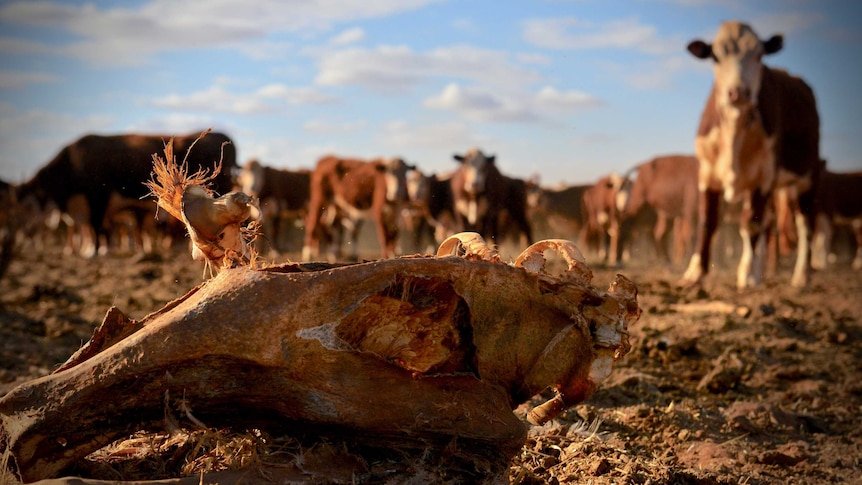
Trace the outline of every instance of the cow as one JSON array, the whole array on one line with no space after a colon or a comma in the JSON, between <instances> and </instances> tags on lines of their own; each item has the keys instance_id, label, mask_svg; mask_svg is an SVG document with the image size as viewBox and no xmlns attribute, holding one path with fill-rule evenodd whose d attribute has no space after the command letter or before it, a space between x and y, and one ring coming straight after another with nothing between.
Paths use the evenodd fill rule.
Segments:
<instances>
[{"instance_id":1,"label":"cow","mask_svg":"<svg viewBox=\"0 0 862 485\"><path fill-rule=\"evenodd\" d=\"M133 199L145 198L149 191L144 184L151 179L154 154L162 154L169 136L129 134L105 136L89 134L63 148L48 164L44 166L29 180L18 188L19 200L34 199L43 210L53 202L62 213L68 211L70 202L81 196L86 202L89 224L96 233L95 245L101 237L107 237L104 222L112 194L116 192L123 197ZM217 193L227 193L233 188L232 172L236 167L235 147L226 135L219 133L210 133L202 137L198 133L173 138L174 153L180 161L186 159L190 174L200 170L213 170L221 160L221 170L212 181L212 189Z\"/></svg>"},{"instance_id":2,"label":"cow","mask_svg":"<svg viewBox=\"0 0 862 485\"><path fill-rule=\"evenodd\" d=\"M527 244L532 243L532 229L527 217L527 185L524 180L505 176L500 172L495 163L495 155L486 155L479 149L474 147L464 154L454 154L453 158L460 164L450 179L457 226L460 231L476 231L487 239L499 243L498 238L501 234L502 222L508 219L512 224L513 228L517 229Z\"/></svg>"},{"instance_id":3,"label":"cow","mask_svg":"<svg viewBox=\"0 0 862 485\"><path fill-rule=\"evenodd\" d=\"M587 219L584 204L584 194L593 184L570 185L553 188L543 187L536 182L529 182L528 187L528 202L530 218L534 223L543 223L548 237L578 240L578 235L584 231Z\"/></svg>"},{"instance_id":4,"label":"cow","mask_svg":"<svg viewBox=\"0 0 862 485\"><path fill-rule=\"evenodd\" d=\"M798 234L797 257L790 285L803 288L808 283L810 251L809 247L815 212L814 188L820 171L819 140L819 117L813 90L805 81L782 70L770 68L761 62L762 56L778 52L783 47L783 37L778 34L763 42L750 26L737 21L722 23L712 44L696 39L687 46L694 57L713 60L714 82L701 117L695 140L695 152L700 164L698 180L699 206L696 250L681 281L683 287L699 284L709 270L711 243L718 222L722 195L726 203L742 199L743 207L740 225L742 252L737 270L737 289L759 285L763 275L765 245L774 225L774 211L769 203L776 189L788 188Z\"/></svg>"},{"instance_id":5,"label":"cow","mask_svg":"<svg viewBox=\"0 0 862 485\"><path fill-rule=\"evenodd\" d=\"M838 224L849 224L852 229L856 244L856 254L851 266L855 269L862 269L862 171L838 173L826 170L821 175L817 189L817 215L812 266L818 269L825 269L827 265L828 254L831 249L834 226Z\"/></svg>"},{"instance_id":6,"label":"cow","mask_svg":"<svg viewBox=\"0 0 862 485\"><path fill-rule=\"evenodd\" d=\"M455 213L451 185L451 174L440 175L434 174L426 174L418 169L409 171L407 178L407 188L410 205L403 211L404 223L411 237L411 242L415 250L422 251L424 240L429 239L435 248L450 235L456 232L455 227Z\"/></svg>"},{"instance_id":7,"label":"cow","mask_svg":"<svg viewBox=\"0 0 862 485\"><path fill-rule=\"evenodd\" d=\"M341 256L341 227L346 227L351 234L351 259L358 260L358 235L362 220L369 217L373 219L382 258L394 257L397 237L397 220L401 207L407 203L406 173L416 167L407 164L400 158L365 160L351 159L328 155L320 159L311 174L309 210L306 219L304 244L302 258L307 261L320 255L321 241L329 244L331 257L338 260Z\"/></svg>"},{"instance_id":8,"label":"cow","mask_svg":"<svg viewBox=\"0 0 862 485\"><path fill-rule=\"evenodd\" d=\"M239 184L243 192L259 199L261 219L268 222L267 229L272 248L276 252L285 248L281 243L280 237L282 230L282 222L294 220L304 221L307 216L310 197L310 189L311 171L302 169L296 170L279 169L263 165L255 159L248 161L242 168L238 177Z\"/></svg>"},{"instance_id":9,"label":"cow","mask_svg":"<svg viewBox=\"0 0 862 485\"><path fill-rule=\"evenodd\" d=\"M631 172L626 174L616 197L619 212L620 228L620 240L617 246L617 261L621 260L623 248L630 243L634 226L642 213L650 209L655 212L656 217L652 232L652 239L656 252L661 259L667 262L680 263L691 246L698 212L698 191L697 184L699 169L699 163L696 157L688 155L668 155L654 158L635 167ZM664 240L669 221L673 224L673 258L669 257Z\"/></svg>"},{"instance_id":10,"label":"cow","mask_svg":"<svg viewBox=\"0 0 862 485\"><path fill-rule=\"evenodd\" d=\"M623 179L616 172L602 177L583 192L583 203L585 218L585 226L581 233L580 242L582 248L589 249L598 254L605 264L616 265L616 260L619 229L618 214L616 196Z\"/></svg>"}]
</instances>

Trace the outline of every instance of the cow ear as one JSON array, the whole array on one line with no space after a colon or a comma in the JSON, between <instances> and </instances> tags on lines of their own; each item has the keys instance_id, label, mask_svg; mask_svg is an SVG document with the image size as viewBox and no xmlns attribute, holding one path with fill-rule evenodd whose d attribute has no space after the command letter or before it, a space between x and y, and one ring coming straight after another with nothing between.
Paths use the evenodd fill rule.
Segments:
<instances>
[{"instance_id":1,"label":"cow ear","mask_svg":"<svg viewBox=\"0 0 862 485\"><path fill-rule=\"evenodd\" d=\"M714 58L712 51L711 45L706 43L701 40L695 40L690 42L687 47L689 52L696 57L702 59L707 59Z\"/></svg>"},{"instance_id":2,"label":"cow ear","mask_svg":"<svg viewBox=\"0 0 862 485\"><path fill-rule=\"evenodd\" d=\"M486 157L487 162L492 164L495 162L496 156L497 155L491 155L493 156Z\"/></svg>"},{"instance_id":3,"label":"cow ear","mask_svg":"<svg viewBox=\"0 0 862 485\"><path fill-rule=\"evenodd\" d=\"M779 52L783 47L783 37L780 33L776 35L773 35L770 39L763 43L764 51L765 55L773 54Z\"/></svg>"},{"instance_id":4,"label":"cow ear","mask_svg":"<svg viewBox=\"0 0 862 485\"><path fill-rule=\"evenodd\" d=\"M465 159L466 158L462 155L457 154L453 154L453 159L459 162L459 163L463 163Z\"/></svg>"}]
</instances>

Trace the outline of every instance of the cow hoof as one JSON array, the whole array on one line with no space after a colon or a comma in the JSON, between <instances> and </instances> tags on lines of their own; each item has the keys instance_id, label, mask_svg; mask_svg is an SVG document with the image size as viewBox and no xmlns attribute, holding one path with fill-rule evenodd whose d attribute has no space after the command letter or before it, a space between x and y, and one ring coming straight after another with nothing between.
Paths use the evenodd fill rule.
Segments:
<instances>
[{"instance_id":1,"label":"cow hoof","mask_svg":"<svg viewBox=\"0 0 862 485\"><path fill-rule=\"evenodd\" d=\"M795 288L804 288L808 286L808 280L807 275L794 275L791 279L791 286Z\"/></svg>"}]
</instances>

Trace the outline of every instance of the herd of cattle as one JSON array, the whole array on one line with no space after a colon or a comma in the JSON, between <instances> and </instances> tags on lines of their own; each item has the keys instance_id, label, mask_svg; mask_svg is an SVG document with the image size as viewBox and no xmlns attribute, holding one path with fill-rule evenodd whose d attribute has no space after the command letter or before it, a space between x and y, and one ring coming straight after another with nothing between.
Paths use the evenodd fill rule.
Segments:
<instances>
[{"instance_id":1,"label":"herd of cattle","mask_svg":"<svg viewBox=\"0 0 862 485\"><path fill-rule=\"evenodd\" d=\"M819 155L819 118L813 91L802 79L762 64L761 57L782 49L781 35L762 42L746 23L724 22L713 42L692 41L687 48L695 57L713 61L715 79L695 137L695 155L659 156L620 175L610 174L591 184L552 188L501 173L492 156L475 147L455 156L451 173L429 174L399 158L363 160L326 155L308 170L277 169L252 160L238 167L235 147L223 133L174 137L174 153L184 154L190 171L212 170L218 161L223 165L211 188L220 195L236 189L258 198L268 246L275 251L300 251L304 260L358 258L360 228L364 221L372 220L382 258L425 250L455 231L475 231L499 245L506 238L518 238L522 246L537 235L574 240L612 266L642 253L630 249L636 233L648 233L659 258L679 263L691 255L682 283L697 284L709 270L713 243L722 221L733 221L742 239L736 283L741 288L759 283L768 256L798 248L791 284L805 286L811 266L824 268L835 224L851 226L856 242L855 268L862 267L862 172L832 173ZM107 250L118 237L142 251L154 251L156 239L167 245L183 227L158 212L143 183L151 178L153 154L162 153L167 137L135 135L100 136L88 134L66 147L31 179L19 185L4 185L2 190L14 195L20 237L38 238L37 231L65 221L67 249L89 257ZM301 249L282 237L292 228L302 229ZM672 253L668 251L664 235L673 228Z\"/></svg>"}]
</instances>

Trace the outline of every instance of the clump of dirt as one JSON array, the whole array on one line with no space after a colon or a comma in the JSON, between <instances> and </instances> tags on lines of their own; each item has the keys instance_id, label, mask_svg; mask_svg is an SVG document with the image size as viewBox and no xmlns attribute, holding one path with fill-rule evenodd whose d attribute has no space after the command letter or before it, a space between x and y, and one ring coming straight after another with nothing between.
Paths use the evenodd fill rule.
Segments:
<instances>
[{"instance_id":1,"label":"clump of dirt","mask_svg":"<svg viewBox=\"0 0 862 485\"><path fill-rule=\"evenodd\" d=\"M702 290L679 290L674 285L681 272L646 266L621 271L638 285L642 319L630 329L633 348L594 396L541 427L531 427L524 447L509 465L509 484L581 483L602 484L707 484L862 483L862 427L857 425L862 403L862 274L842 266L813 274L811 287L801 291L788 287L789 272L782 270L758 289L737 293L732 270L716 270ZM21 382L50 373L88 340L110 306L115 305L132 319L139 319L200 283L200 268L184 248L158 258L101 257L91 260L60 256L60 252L22 252L0 280L0 396ZM99 451L77 465L80 475L105 479L153 479L238 468L240 473L258 473L311 483L425 483L506 482L499 477L486 475L483 464L458 461L458 442L440 456L418 456L356 444L334 443L255 430L216 430L200 428L178 412L172 428L166 419L166 433L131 436ZM614 273L593 267L596 282L610 281ZM523 419L530 408L523 406L514 412ZM328 466L334 471L329 476L318 471Z\"/></svg>"}]
</instances>

